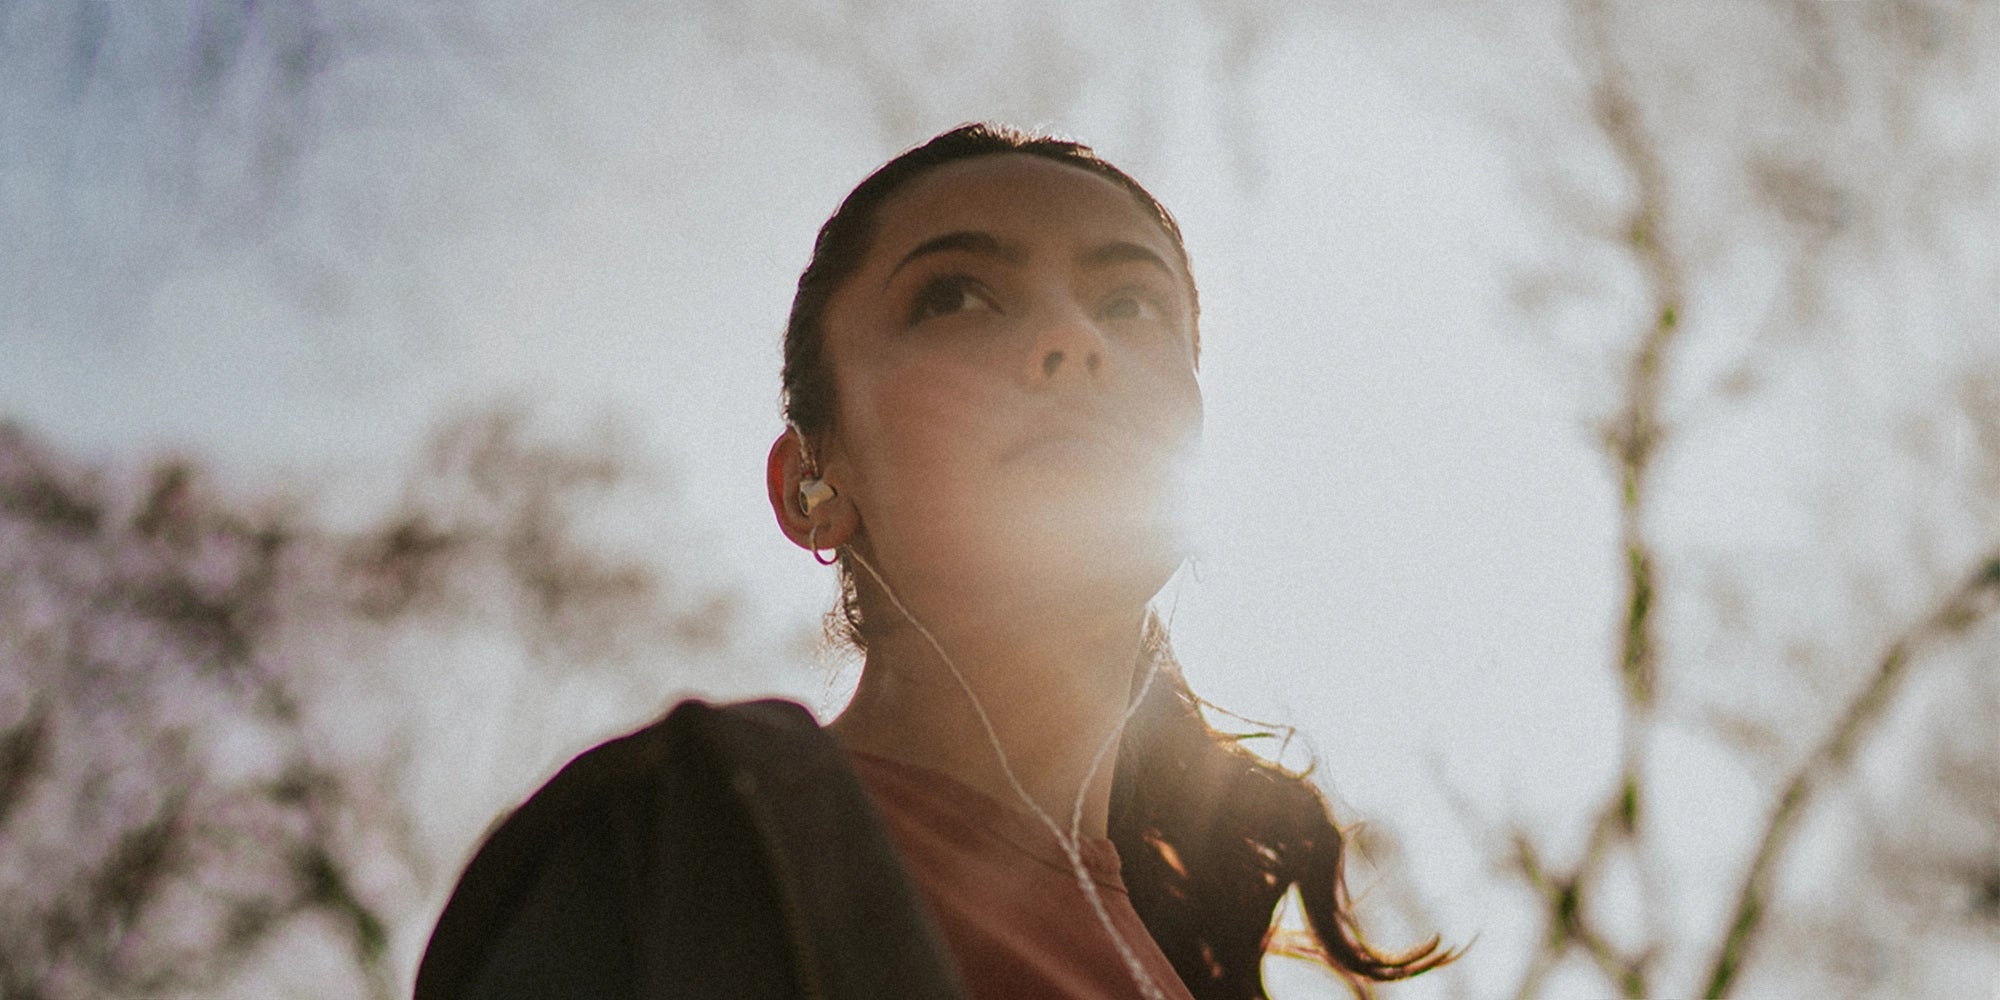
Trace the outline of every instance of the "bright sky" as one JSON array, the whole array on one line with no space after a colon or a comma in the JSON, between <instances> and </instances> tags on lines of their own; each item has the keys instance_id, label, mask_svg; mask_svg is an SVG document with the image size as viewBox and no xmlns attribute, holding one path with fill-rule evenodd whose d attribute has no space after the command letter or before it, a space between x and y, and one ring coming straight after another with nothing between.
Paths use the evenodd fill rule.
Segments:
<instances>
[{"instance_id":1,"label":"bright sky","mask_svg":"<svg viewBox=\"0 0 2000 1000\"><path fill-rule=\"evenodd\" d=\"M322 111L326 136L304 156L299 201L248 221L249 239L222 238L148 184L149 151L103 139L100 191L70 173L72 204L46 218L81 259L100 251L155 280L106 287L107 271L71 266L34 301L37 323L0 326L15 362L0 368L4 410L70 446L110 456L175 446L214 457L239 484L283 480L327 491L354 511L377 504L426 426L459 402L513 392L557 425L582 426L613 412L670 463L680 539L707 538L692 573L749 591L752 631L791 635L829 605L829 576L772 530L760 474L775 418L776 335L813 231L847 188L896 147L964 119L1021 116L1083 137L1142 178L1183 219L1204 293L1208 430L1200 572L1174 584L1176 642L1197 689L1223 706L1299 726L1348 816L1374 819L1405 839L1409 873L1458 941L1480 931L1502 952L1472 890L1484 861L1441 794L1447 788L1494 815L1555 816L1594 792L1610 714L1600 661L1612 608L1608 493L1563 390L1537 377L1537 348L1505 334L1507 254L1521 249L1518 199L1474 109L1422 98L1366 36L1326 24L1271 45L1229 92L1198 66L1126 65L1125 73L1158 72L1143 124L1131 121L1131 79L1089 77L1065 111L1015 105L975 78L939 88L903 134L885 140L850 78L795 58L749 57L688 32L643 36L670 47L662 60L614 49L589 69L563 60L524 72L521 92L398 86L358 65ZM730 694L763 685L821 702L825 681L803 664L760 681L698 677L671 683ZM211 248L185 257L162 252L192 231ZM374 111L349 104L384 92L409 102ZM1198 43L1201 27L1163 21L1154 29ZM191 152L227 158L227 129ZM433 108L418 101L441 91L458 104ZM573 36L608 41L586 24Z\"/></svg>"},{"instance_id":2,"label":"bright sky","mask_svg":"<svg viewBox=\"0 0 2000 1000\"><path fill-rule=\"evenodd\" d=\"M848 188L899 147L966 119L993 117L1075 133L1144 180L1183 220L1203 295L1208 459L1199 483L1204 534L1198 572L1171 585L1176 644L1197 689L1221 705L1299 726L1346 816L1379 822L1403 841L1402 868L1455 942L1480 934L1474 981L1509 984L1524 928L1494 919L1516 903L1490 882L1488 848L1469 839L1451 797L1487 820L1514 819L1557 838L1610 774L1614 697L1607 666L1617 596L1612 489L1584 424L1583 394L1521 328L1507 295L1514 267L1538 253L1530 206L1479 91L1482 74L1510 73L1459 25L1394 36L1353 20L1301 18L1234 77L1222 72L1202 15L1176 9L1128 27L1057 12L1041 91L964 56L994 16L953 14L933 46L914 45L916 22L878 25L924 85L888 120L873 113L869 75L842 69L839 42L816 63L773 33L645 22L556 21L496 8L486 22L428 23L377 54L355 44L308 107L259 103L254 81L223 93L208 127L155 120L134 137L111 133L143 99L92 97L73 118L80 138L52 153L15 149L0 182L22 237L11 252L50 282L0 279L16 305L0 315L0 412L89 455L124 456L177 447L212 457L235 484L284 482L324 492L347 517L377 508L428 426L460 404L509 393L532 401L545 423L579 429L614 414L671 470L673 522L639 528L638 545L671 538L679 573L746 592L749 630L774 658L831 603L830 576L772 529L761 470L776 419L777 334L814 231ZM236 200L243 138L271 115L307 124L296 189L228 219L171 195L175 170L196 170L217 201ZM772 672L665 679L660 690L782 691L819 704L825 679L800 662ZM628 707L544 733L508 758L541 761L652 711ZM133 72L179 86L173 49L148 49L125 33ZM484 817L534 776L517 766L466 811ZM14 120L60 131L32 104L47 88L1 99ZM998 65L1033 66L1037 42L1002 33ZM114 17L173 19L152 5L113 5ZM1124 34L1147 44L1100 54L1094 46ZM1142 54L1165 48L1193 53L1179 64Z\"/></svg>"}]
</instances>

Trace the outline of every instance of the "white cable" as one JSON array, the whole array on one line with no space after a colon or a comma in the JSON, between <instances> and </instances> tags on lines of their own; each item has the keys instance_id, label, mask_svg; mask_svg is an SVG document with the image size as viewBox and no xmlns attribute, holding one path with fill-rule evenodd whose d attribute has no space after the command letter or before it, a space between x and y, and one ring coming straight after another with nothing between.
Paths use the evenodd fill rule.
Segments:
<instances>
[{"instance_id":1,"label":"white cable","mask_svg":"<svg viewBox=\"0 0 2000 1000\"><path fill-rule=\"evenodd\" d=\"M1080 824L1083 805L1090 784L1106 755L1137 711L1158 672L1158 657L1149 657L1148 673L1137 697L1132 698L1119 725L1110 732L1094 756L1074 800L1069 834L1032 798L1016 776L984 706L961 671L933 635L898 598L879 572L852 547L844 547L846 554L854 558L878 584L895 607L932 646L969 699L1010 786L1025 805L1046 826L1062 848L1081 889L1127 967L1142 996L1149 1000L1166 1000L1164 993L1144 968L1133 949L1116 928L1083 861L1080 844Z\"/></svg>"}]
</instances>

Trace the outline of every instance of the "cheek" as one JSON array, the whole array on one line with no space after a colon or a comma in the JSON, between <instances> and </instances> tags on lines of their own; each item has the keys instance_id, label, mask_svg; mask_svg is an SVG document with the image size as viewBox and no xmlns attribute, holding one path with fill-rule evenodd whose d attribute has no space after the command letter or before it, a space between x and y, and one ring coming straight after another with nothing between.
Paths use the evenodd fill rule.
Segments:
<instances>
[{"instance_id":1,"label":"cheek","mask_svg":"<svg viewBox=\"0 0 2000 1000\"><path fill-rule=\"evenodd\" d=\"M1167 359L1149 369L1137 388L1141 397L1147 423L1160 429L1168 444L1177 447L1190 446L1200 437L1204 422L1204 405L1198 381L1192 369L1184 359Z\"/></svg>"},{"instance_id":2,"label":"cheek","mask_svg":"<svg viewBox=\"0 0 2000 1000\"><path fill-rule=\"evenodd\" d=\"M869 480L899 491L941 488L953 480L970 455L978 454L995 433L998 405L992 380L956 366L911 363L857 377L843 388L842 418L853 433L847 437Z\"/></svg>"},{"instance_id":3,"label":"cheek","mask_svg":"<svg viewBox=\"0 0 2000 1000\"><path fill-rule=\"evenodd\" d=\"M1184 372L1177 382L1176 409L1180 416L1182 430L1191 437L1199 437L1205 420L1204 402L1198 382L1192 372Z\"/></svg>"}]
</instances>

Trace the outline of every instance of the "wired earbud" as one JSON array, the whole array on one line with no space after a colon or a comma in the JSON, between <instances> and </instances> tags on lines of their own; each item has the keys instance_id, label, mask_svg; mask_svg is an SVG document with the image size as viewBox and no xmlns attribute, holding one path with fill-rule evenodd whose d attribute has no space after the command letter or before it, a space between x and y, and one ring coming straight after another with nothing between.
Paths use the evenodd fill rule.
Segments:
<instances>
[{"instance_id":1,"label":"wired earbud","mask_svg":"<svg viewBox=\"0 0 2000 1000\"><path fill-rule=\"evenodd\" d=\"M814 477L803 478L800 484L798 505L801 513L809 518L816 507L837 495L835 488ZM831 558L821 557L816 537L820 524L814 521L810 529L808 547L812 552L814 559L824 565L832 565L838 562L837 547L835 556Z\"/></svg>"},{"instance_id":2,"label":"wired earbud","mask_svg":"<svg viewBox=\"0 0 2000 1000\"><path fill-rule=\"evenodd\" d=\"M803 472L798 488L797 506L800 514L809 519L817 507L838 495L835 488L818 477L815 463L803 443L803 435L800 435ZM816 522L811 525L808 544L815 560L824 565L833 565L838 562L838 554L831 558L821 557L816 537L820 525ZM796 425L792 429L797 433Z\"/></svg>"},{"instance_id":3,"label":"wired earbud","mask_svg":"<svg viewBox=\"0 0 2000 1000\"><path fill-rule=\"evenodd\" d=\"M818 477L817 464L807 447L805 435L796 424L788 423L789 428L798 441L803 469L803 475L798 488L798 508L801 514L809 517L816 507L837 495L837 490Z\"/></svg>"},{"instance_id":4,"label":"wired earbud","mask_svg":"<svg viewBox=\"0 0 2000 1000\"><path fill-rule=\"evenodd\" d=\"M816 507L837 495L835 488L815 477L806 477L801 480L798 492L798 508L803 515L810 516Z\"/></svg>"}]
</instances>

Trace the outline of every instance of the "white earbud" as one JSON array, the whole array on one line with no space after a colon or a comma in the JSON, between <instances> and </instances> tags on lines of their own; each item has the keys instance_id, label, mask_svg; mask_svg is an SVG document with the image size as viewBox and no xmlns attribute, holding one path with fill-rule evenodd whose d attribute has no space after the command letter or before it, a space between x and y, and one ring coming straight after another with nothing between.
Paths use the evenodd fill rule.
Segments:
<instances>
[{"instance_id":1,"label":"white earbud","mask_svg":"<svg viewBox=\"0 0 2000 1000\"><path fill-rule=\"evenodd\" d=\"M798 505L802 514L810 516L815 508L822 503L833 498L837 493L836 489L817 478L809 477L801 480L799 487L799 498Z\"/></svg>"}]
</instances>

